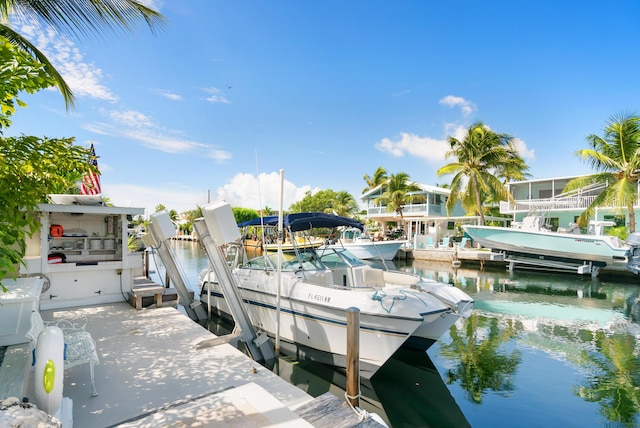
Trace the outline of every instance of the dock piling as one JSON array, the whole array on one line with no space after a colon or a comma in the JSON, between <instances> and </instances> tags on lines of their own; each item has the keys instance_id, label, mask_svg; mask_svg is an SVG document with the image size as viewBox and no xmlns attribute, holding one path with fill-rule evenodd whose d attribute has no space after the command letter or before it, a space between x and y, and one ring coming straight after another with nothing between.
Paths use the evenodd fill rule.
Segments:
<instances>
[{"instance_id":1,"label":"dock piling","mask_svg":"<svg viewBox=\"0 0 640 428\"><path fill-rule=\"evenodd\" d=\"M347 308L347 342L346 365L346 396L353 408L359 407L360 386L359 361L359 309L354 307Z\"/></svg>"}]
</instances>

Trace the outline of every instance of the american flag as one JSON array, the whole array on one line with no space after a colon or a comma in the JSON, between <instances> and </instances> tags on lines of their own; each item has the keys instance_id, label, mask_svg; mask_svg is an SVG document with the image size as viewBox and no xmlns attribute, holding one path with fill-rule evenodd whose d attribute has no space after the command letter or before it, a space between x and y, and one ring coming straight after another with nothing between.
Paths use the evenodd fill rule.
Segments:
<instances>
[{"instance_id":1,"label":"american flag","mask_svg":"<svg viewBox=\"0 0 640 428\"><path fill-rule=\"evenodd\" d=\"M86 174L83 178L81 185L80 193L84 195L96 195L101 193L100 183L98 174L92 171ZM90 163L92 165L97 169L98 165L93 144L91 144L90 151L91 156Z\"/></svg>"}]
</instances>

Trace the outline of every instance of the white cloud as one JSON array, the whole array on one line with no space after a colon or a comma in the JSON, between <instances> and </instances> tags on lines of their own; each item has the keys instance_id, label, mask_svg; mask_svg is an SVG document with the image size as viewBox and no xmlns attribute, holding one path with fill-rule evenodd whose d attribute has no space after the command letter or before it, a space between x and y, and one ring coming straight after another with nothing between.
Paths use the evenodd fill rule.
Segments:
<instances>
[{"instance_id":1,"label":"white cloud","mask_svg":"<svg viewBox=\"0 0 640 428\"><path fill-rule=\"evenodd\" d=\"M101 69L90 63L85 62L82 55L73 42L63 35L57 33L50 28L44 30L37 26L24 24L18 27L19 32L34 43L47 57L62 76L76 97L88 97L111 102L115 102L118 98L103 82L103 73Z\"/></svg>"},{"instance_id":2,"label":"white cloud","mask_svg":"<svg viewBox=\"0 0 640 428\"><path fill-rule=\"evenodd\" d=\"M445 140L440 140L428 137L421 137L417 135L409 133L401 133L400 138L396 140L385 138L375 144L375 148L382 152L388 153L395 157L400 157L407 155L424 159L431 163L442 162L445 158L445 154L449 147Z\"/></svg>"},{"instance_id":3,"label":"white cloud","mask_svg":"<svg viewBox=\"0 0 640 428\"><path fill-rule=\"evenodd\" d=\"M274 210L278 210L280 206L280 175L277 171L270 173L262 173L257 177L252 174L243 173L235 175L228 183L216 190L216 199L223 199L233 206L248 208L258 210L267 206ZM283 206L285 210L292 204L302 199L307 191L317 191L320 189L312 189L307 185L299 187L284 178L283 183Z\"/></svg>"},{"instance_id":4,"label":"white cloud","mask_svg":"<svg viewBox=\"0 0 640 428\"><path fill-rule=\"evenodd\" d=\"M217 149L213 149L209 151L208 156L209 157L217 161L218 162L223 162L228 160L232 158L233 157L232 153L222 150Z\"/></svg>"},{"instance_id":5,"label":"white cloud","mask_svg":"<svg viewBox=\"0 0 640 428\"><path fill-rule=\"evenodd\" d=\"M439 100L439 103L447 106L452 108L455 107L460 107L462 112L464 116L468 116L477 109L475 103L464 99L465 98L449 95Z\"/></svg>"},{"instance_id":6,"label":"white cloud","mask_svg":"<svg viewBox=\"0 0 640 428\"><path fill-rule=\"evenodd\" d=\"M517 150L520 155L525 161L528 160L534 160L535 158L535 153L534 149L531 149L527 148L526 143L522 140L518 138L514 138L514 144Z\"/></svg>"},{"instance_id":7,"label":"white cloud","mask_svg":"<svg viewBox=\"0 0 640 428\"><path fill-rule=\"evenodd\" d=\"M174 137L169 135L162 134L154 130L148 129L131 129L129 130L122 130L121 135L139 142L146 147L168 153L179 153L188 152L200 148L208 148L208 146L204 144Z\"/></svg>"},{"instance_id":8,"label":"white cloud","mask_svg":"<svg viewBox=\"0 0 640 428\"><path fill-rule=\"evenodd\" d=\"M432 164L441 164L447 161L445 154L451 148L446 139L441 140L425 136L423 137L410 133L401 133L399 138L394 140L386 137L374 145L376 149L382 152L387 153L395 157L410 156L421 158ZM444 126L445 134L461 141L466 137L469 128L457 123L446 123ZM533 149L529 149L524 141L518 138L514 138L513 142L521 157L526 160L530 160L535 159L535 153Z\"/></svg>"},{"instance_id":9,"label":"white cloud","mask_svg":"<svg viewBox=\"0 0 640 428\"><path fill-rule=\"evenodd\" d=\"M192 188L170 183L160 185L157 187L148 187L128 184L116 185L102 185L103 194L108 197L115 206L145 208L147 216L155 212L155 207L161 203L169 210L175 210L180 213L186 211L192 210L207 203L207 194L204 192L199 192ZM135 195L135 199L131 199L132 195Z\"/></svg>"},{"instance_id":10,"label":"white cloud","mask_svg":"<svg viewBox=\"0 0 640 428\"><path fill-rule=\"evenodd\" d=\"M140 112L131 110L124 111L113 111L109 112L110 117L118 124L136 128L149 127L153 125L151 119L146 115Z\"/></svg>"},{"instance_id":11,"label":"white cloud","mask_svg":"<svg viewBox=\"0 0 640 428\"><path fill-rule=\"evenodd\" d=\"M191 210L217 200L225 200L233 207L240 207L258 210L267 206L278 211L280 204L280 176L278 172L260 174L258 178L251 174L237 174L226 184L210 192L197 190L189 187L174 183L159 183L157 187L151 187L128 184L116 185L103 185L103 193L115 206L145 208L147 216L154 213L157 205L162 204L169 210L175 210L180 213ZM283 204L285 211L292 204L303 198L306 191L316 192L321 189L313 189L309 186L298 186L284 179L283 186ZM135 199L131 199L131 195L135 195Z\"/></svg>"},{"instance_id":12,"label":"white cloud","mask_svg":"<svg viewBox=\"0 0 640 428\"><path fill-rule=\"evenodd\" d=\"M167 90L157 89L159 90L154 90L154 92L168 99L175 101L182 101L183 97L177 94L171 92Z\"/></svg>"},{"instance_id":13,"label":"white cloud","mask_svg":"<svg viewBox=\"0 0 640 428\"><path fill-rule=\"evenodd\" d=\"M222 103L227 104L231 102L225 97L226 96L221 95L221 91L217 88L213 87L209 88L204 88L203 90L208 93L213 94L206 98L207 101L214 103Z\"/></svg>"}]
</instances>

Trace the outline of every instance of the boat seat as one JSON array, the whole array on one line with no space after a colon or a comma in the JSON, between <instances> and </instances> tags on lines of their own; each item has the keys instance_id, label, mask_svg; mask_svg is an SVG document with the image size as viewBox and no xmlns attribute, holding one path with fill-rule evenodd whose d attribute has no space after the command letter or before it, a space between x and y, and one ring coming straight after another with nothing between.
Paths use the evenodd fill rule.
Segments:
<instances>
[{"instance_id":1,"label":"boat seat","mask_svg":"<svg viewBox=\"0 0 640 428\"><path fill-rule=\"evenodd\" d=\"M33 365L35 365L35 351L40 334L44 331L47 326L55 326L60 328L64 334L65 350L64 365L66 369L81 364L89 364L90 373L92 388L92 396L97 396L98 394L95 383L94 366L99 364L99 360L96 348L96 344L90 333L84 329L86 322L83 324L64 319L45 324L38 311L33 311L31 317L31 326L25 336L30 340L32 346L33 360Z\"/></svg>"},{"instance_id":2,"label":"boat seat","mask_svg":"<svg viewBox=\"0 0 640 428\"><path fill-rule=\"evenodd\" d=\"M380 287L385 287L384 275L384 271L380 269L372 268L362 270L363 274L363 286Z\"/></svg>"}]
</instances>

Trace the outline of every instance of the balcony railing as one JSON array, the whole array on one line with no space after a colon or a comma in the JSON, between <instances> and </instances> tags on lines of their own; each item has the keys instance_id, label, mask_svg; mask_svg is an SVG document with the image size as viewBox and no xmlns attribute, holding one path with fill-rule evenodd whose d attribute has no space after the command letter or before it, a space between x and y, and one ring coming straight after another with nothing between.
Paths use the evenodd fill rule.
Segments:
<instances>
[{"instance_id":1,"label":"balcony railing","mask_svg":"<svg viewBox=\"0 0 640 428\"><path fill-rule=\"evenodd\" d=\"M500 212L503 214L511 214L517 212L528 212L534 210L584 210L592 203L596 196L577 196L571 197L523 200L513 202L505 201L500 202Z\"/></svg>"},{"instance_id":2,"label":"balcony railing","mask_svg":"<svg viewBox=\"0 0 640 428\"><path fill-rule=\"evenodd\" d=\"M434 204L413 204L409 205L403 205L403 215L408 216L406 215L438 216L442 215L446 211L442 205ZM388 212L386 206L382 206L378 207L367 207L367 216L386 215L393 215L393 212Z\"/></svg>"}]
</instances>

